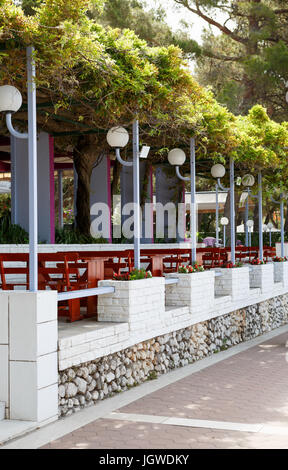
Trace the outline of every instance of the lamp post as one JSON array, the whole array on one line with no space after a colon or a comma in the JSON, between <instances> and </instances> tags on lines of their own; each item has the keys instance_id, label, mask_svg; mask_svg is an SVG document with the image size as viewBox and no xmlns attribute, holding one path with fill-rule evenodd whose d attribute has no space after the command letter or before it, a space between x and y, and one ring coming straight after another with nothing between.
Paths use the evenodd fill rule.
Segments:
<instances>
[{"instance_id":1,"label":"lamp post","mask_svg":"<svg viewBox=\"0 0 288 470\"><path fill-rule=\"evenodd\" d=\"M253 175L249 174L247 174L242 177L242 185L247 188L247 197L245 203L245 245L248 246L249 239L248 234L248 228L247 223L249 216L249 197L251 193L251 187L253 187L255 183L255 179Z\"/></svg>"},{"instance_id":2,"label":"lamp post","mask_svg":"<svg viewBox=\"0 0 288 470\"><path fill-rule=\"evenodd\" d=\"M223 246L225 249L226 245L226 227L229 223L229 219L226 217L222 217L220 221L220 222L223 227Z\"/></svg>"},{"instance_id":3,"label":"lamp post","mask_svg":"<svg viewBox=\"0 0 288 470\"><path fill-rule=\"evenodd\" d=\"M228 188L223 187L220 180L225 176L226 171L224 166L220 164L216 164L212 166L211 172L212 176L217 179L217 184L220 189L224 191L230 191L230 217L231 239L231 260L234 265L235 263L235 207L235 203L234 180L234 162L232 158L230 158L230 187ZM216 227L216 234L219 228Z\"/></svg>"},{"instance_id":4,"label":"lamp post","mask_svg":"<svg viewBox=\"0 0 288 470\"><path fill-rule=\"evenodd\" d=\"M271 222L267 224L267 227L269 231L269 245L271 248L272 242L272 232L271 234L273 227L273 222L272 224Z\"/></svg>"},{"instance_id":5,"label":"lamp post","mask_svg":"<svg viewBox=\"0 0 288 470\"><path fill-rule=\"evenodd\" d=\"M268 229L267 225L265 224L263 224L262 229L263 229L263 233L265 233L265 235ZM263 234L263 241L265 247L265 239Z\"/></svg>"},{"instance_id":6,"label":"lamp post","mask_svg":"<svg viewBox=\"0 0 288 470\"><path fill-rule=\"evenodd\" d=\"M185 177L181 175L180 171L180 167L185 163L186 157L185 152L180 149L174 149L169 152L168 156L168 160L171 165L175 167L177 177L182 181L190 181L191 189L190 212L190 221L191 243L191 258L192 264L197 262L197 258L196 247L197 243L196 224L196 172L195 149L195 139L191 137L190 142L190 177Z\"/></svg>"},{"instance_id":7,"label":"lamp post","mask_svg":"<svg viewBox=\"0 0 288 470\"><path fill-rule=\"evenodd\" d=\"M249 234L249 239L248 246L251 247L251 237L252 229L254 225L254 221L252 220L248 220L246 224L248 228Z\"/></svg>"},{"instance_id":8,"label":"lamp post","mask_svg":"<svg viewBox=\"0 0 288 470\"><path fill-rule=\"evenodd\" d=\"M280 213L281 233L281 257L284 257L284 202L286 198L287 200L287 195L283 193L280 194L280 199L281 200L277 201L272 197L271 198L272 202L276 204L280 205ZM273 223L271 229L272 231L273 225ZM271 241L270 242L270 247L271 245ZM271 231L270 232L271 235ZM271 240L271 236L270 237Z\"/></svg>"},{"instance_id":9,"label":"lamp post","mask_svg":"<svg viewBox=\"0 0 288 470\"><path fill-rule=\"evenodd\" d=\"M262 174L260 171L258 174L258 195L251 195L251 188L255 183L255 179L252 175L248 174L242 177L242 183L247 189L248 195L246 202L248 206L248 197L254 198L254 199L258 200L258 204L259 226L259 250L260 260L263 261L263 223L262 200ZM247 226L248 210L245 210L245 226Z\"/></svg>"},{"instance_id":10,"label":"lamp post","mask_svg":"<svg viewBox=\"0 0 288 470\"><path fill-rule=\"evenodd\" d=\"M58 204L59 204L58 210L59 210L58 214L59 222L59 227L62 229L64 225L63 214L63 172L62 170L58 170L58 196L59 200Z\"/></svg>"},{"instance_id":11,"label":"lamp post","mask_svg":"<svg viewBox=\"0 0 288 470\"><path fill-rule=\"evenodd\" d=\"M22 104L22 97L20 92L14 87L6 85L0 87L0 112L6 112L6 123L10 134L17 138L28 140L29 177L29 290L35 293L38 289L38 207L37 200L38 196L37 187L37 125L36 102L36 89L35 80L36 76L35 63L33 56L34 52L34 46L29 46L26 51L27 63L27 86L28 108L28 133L21 133L14 129L12 122L12 114L18 111Z\"/></svg>"},{"instance_id":12,"label":"lamp post","mask_svg":"<svg viewBox=\"0 0 288 470\"><path fill-rule=\"evenodd\" d=\"M220 245L219 244L219 186L217 182L215 187L216 199L216 246ZM225 170L224 166L220 164L217 164L212 167L211 172L212 176L217 179L223 177L225 174Z\"/></svg>"},{"instance_id":13,"label":"lamp post","mask_svg":"<svg viewBox=\"0 0 288 470\"><path fill-rule=\"evenodd\" d=\"M133 123L133 161L126 161L121 158L121 150L129 143L129 135L127 130L122 127L114 127L107 132L107 141L110 146L115 149L116 159L124 166L129 167L133 167L133 191L134 213L134 266L136 269L140 269L140 241L141 237L140 230L141 232L140 209L140 165L139 158L147 158L149 153L150 147L144 146L140 153L139 148L139 123L137 119Z\"/></svg>"}]
</instances>

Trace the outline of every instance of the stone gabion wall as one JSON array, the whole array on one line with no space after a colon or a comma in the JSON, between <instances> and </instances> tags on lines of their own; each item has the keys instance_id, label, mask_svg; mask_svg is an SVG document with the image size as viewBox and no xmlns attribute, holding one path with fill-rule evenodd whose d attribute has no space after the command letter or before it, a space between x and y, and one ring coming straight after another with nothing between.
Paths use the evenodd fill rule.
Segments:
<instances>
[{"instance_id":1,"label":"stone gabion wall","mask_svg":"<svg viewBox=\"0 0 288 470\"><path fill-rule=\"evenodd\" d=\"M121 392L149 380L155 379L160 375L176 368L185 366L213 354L277 328L288 322L288 295L284 295L204 322L146 341L111 355L59 372L59 416L68 416L82 408L90 406L105 398Z\"/></svg>"}]
</instances>

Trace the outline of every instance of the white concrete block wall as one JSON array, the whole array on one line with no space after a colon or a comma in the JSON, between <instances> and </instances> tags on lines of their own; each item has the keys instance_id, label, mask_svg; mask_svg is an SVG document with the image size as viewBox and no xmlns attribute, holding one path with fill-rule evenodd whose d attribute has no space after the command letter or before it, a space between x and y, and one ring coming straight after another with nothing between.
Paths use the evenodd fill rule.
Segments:
<instances>
[{"instance_id":1,"label":"white concrete block wall","mask_svg":"<svg viewBox=\"0 0 288 470\"><path fill-rule=\"evenodd\" d=\"M114 294L109 294L98 297L98 321L107 322L127 322L131 331L144 331L151 328L152 324L162 324L165 311L165 279L159 277L133 281L120 281L108 280L99 282L99 286L107 286L116 288Z\"/></svg>"},{"instance_id":2,"label":"white concrete block wall","mask_svg":"<svg viewBox=\"0 0 288 470\"><path fill-rule=\"evenodd\" d=\"M243 266L245 267L233 268L225 268L217 269L216 272L220 272L221 276L215 276L215 296L231 296L233 301L239 300L243 299L249 295L249 267Z\"/></svg>"},{"instance_id":3,"label":"white concrete block wall","mask_svg":"<svg viewBox=\"0 0 288 470\"><path fill-rule=\"evenodd\" d=\"M134 248L133 244L108 244L71 244L67 245L51 244L42 244L38 245L38 251L41 253L54 253L60 251L123 251L128 249L133 250ZM167 244L145 244L145 249L151 250L156 249L171 249L178 248L187 249L191 248L191 242L181 242L183 243ZM29 247L27 244L19 245L8 244L6 245L0 245L0 253L29 253ZM202 247L204 244L197 244L197 247Z\"/></svg>"},{"instance_id":4,"label":"white concrete block wall","mask_svg":"<svg viewBox=\"0 0 288 470\"><path fill-rule=\"evenodd\" d=\"M42 291L35 293L29 292L12 291L0 293L0 349L1 375L3 370L4 381L1 380L0 393L0 401L4 401L7 405L7 417L11 419L32 421L38 423L55 420L58 416L58 375L57 352L58 329L57 318L57 293L50 291ZM6 341L6 345L1 343Z\"/></svg>"},{"instance_id":5,"label":"white concrete block wall","mask_svg":"<svg viewBox=\"0 0 288 470\"><path fill-rule=\"evenodd\" d=\"M276 283L278 282L282 282L285 287L288 286L288 262L275 262L273 263L274 267L274 282Z\"/></svg>"},{"instance_id":6,"label":"white concrete block wall","mask_svg":"<svg viewBox=\"0 0 288 470\"><path fill-rule=\"evenodd\" d=\"M246 271L246 280L238 276L240 292L234 289L234 298L230 295L215 297L209 310L206 303L206 296L214 295L214 290L209 288L207 283L204 290L202 281L201 293L197 300L201 298L202 303L198 311L192 309L192 315L188 306L166 306L165 311L161 310L155 305L146 302L146 298L151 294L153 283L158 282L156 278L148 280L148 289L143 297L143 285L138 289L138 295L135 291L130 305L128 288L122 289L117 281L115 294L113 299L108 296L101 296L102 300L106 297L105 303L99 299L103 307L102 312L110 314L110 321L95 322L95 330L89 321L89 333L84 332L80 325L78 334L74 325L71 329L71 336L64 334L60 331L59 344L59 371L109 355L127 348L146 340L202 322L239 310L277 296L287 294L288 287L284 287L282 283L278 285L273 283L269 292L262 292L260 288L248 289L249 281L249 271ZM148 323L138 310L138 305L144 302L149 305ZM186 291L181 293L190 301L189 290L186 286ZM111 281L103 281L101 285L111 285ZM162 311L162 319L159 323L157 315ZM121 310L122 320L119 324L119 314ZM243 268L236 268L232 271L238 271ZM170 276L175 277L176 273ZM162 307L164 302L163 298Z\"/></svg>"},{"instance_id":7,"label":"white concrete block wall","mask_svg":"<svg viewBox=\"0 0 288 470\"><path fill-rule=\"evenodd\" d=\"M178 284L166 285L166 306L188 306L189 308L190 314L194 315L200 312L202 313L207 312L208 314L214 303L214 295L215 271L207 271L192 274L178 273L170 273L165 275L166 278L175 278L179 280Z\"/></svg>"},{"instance_id":8,"label":"white concrete block wall","mask_svg":"<svg viewBox=\"0 0 288 470\"><path fill-rule=\"evenodd\" d=\"M273 263L269 263L262 265L252 265L249 272L250 284L250 288L260 288L262 293L267 293L272 291L274 287L274 268Z\"/></svg>"},{"instance_id":9,"label":"white concrete block wall","mask_svg":"<svg viewBox=\"0 0 288 470\"><path fill-rule=\"evenodd\" d=\"M7 417L9 413L9 324L8 307L9 293L2 293L0 296L0 402L5 402L6 413Z\"/></svg>"},{"instance_id":10,"label":"white concrete block wall","mask_svg":"<svg viewBox=\"0 0 288 470\"><path fill-rule=\"evenodd\" d=\"M280 257L282 256L281 253L281 243L277 242L276 245L276 256ZM286 243L288 242L284 243L284 256L288 256L288 243Z\"/></svg>"}]
</instances>

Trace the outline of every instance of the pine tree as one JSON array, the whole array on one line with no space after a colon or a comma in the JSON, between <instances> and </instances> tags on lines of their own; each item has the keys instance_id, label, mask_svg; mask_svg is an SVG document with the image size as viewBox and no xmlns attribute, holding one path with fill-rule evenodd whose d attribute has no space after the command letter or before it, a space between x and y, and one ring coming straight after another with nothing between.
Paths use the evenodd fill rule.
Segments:
<instances>
[{"instance_id":1,"label":"pine tree","mask_svg":"<svg viewBox=\"0 0 288 470\"><path fill-rule=\"evenodd\" d=\"M206 32L200 54L198 48L198 76L202 82L210 83L219 99L229 105L230 109L237 112L245 112L256 103L260 103L266 106L271 116L280 120L288 117L288 109L285 100L285 83L288 79L288 9L286 0L248 0L244 1L234 0L225 1L221 0L174 0L179 4L207 22L207 25L215 27L222 34L216 38L211 29ZM219 13L225 13L226 17L223 21L219 21ZM196 52L192 48L190 52Z\"/></svg>"}]
</instances>

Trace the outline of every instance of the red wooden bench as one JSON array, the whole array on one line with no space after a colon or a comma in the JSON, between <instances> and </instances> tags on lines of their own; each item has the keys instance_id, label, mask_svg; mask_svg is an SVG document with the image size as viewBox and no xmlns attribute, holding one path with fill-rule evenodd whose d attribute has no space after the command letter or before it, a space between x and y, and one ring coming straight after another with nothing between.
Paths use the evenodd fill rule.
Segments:
<instances>
[{"instance_id":1,"label":"red wooden bench","mask_svg":"<svg viewBox=\"0 0 288 470\"><path fill-rule=\"evenodd\" d=\"M202 257L202 262L204 269L209 269L224 266L222 265L228 261L228 250L224 248L207 248Z\"/></svg>"},{"instance_id":2,"label":"red wooden bench","mask_svg":"<svg viewBox=\"0 0 288 470\"><path fill-rule=\"evenodd\" d=\"M60 292L75 290L88 287L86 283L82 281L79 270L87 265L78 262L79 258L76 253L69 253L64 255L57 253L40 253L38 256L38 289L41 290L51 289ZM2 290L13 290L17 287L22 287L28 290L29 284L29 254L24 253L0 254L0 266L1 282L0 286ZM72 322L81 318L80 311L80 303L79 299L74 299L66 302L61 302L59 306L59 315L68 317ZM16 276L20 275L24 276L24 282L21 282L16 279L7 280L8 275ZM16 264L15 266L7 266L7 263ZM19 266L19 263L23 263L23 266Z\"/></svg>"}]
</instances>

